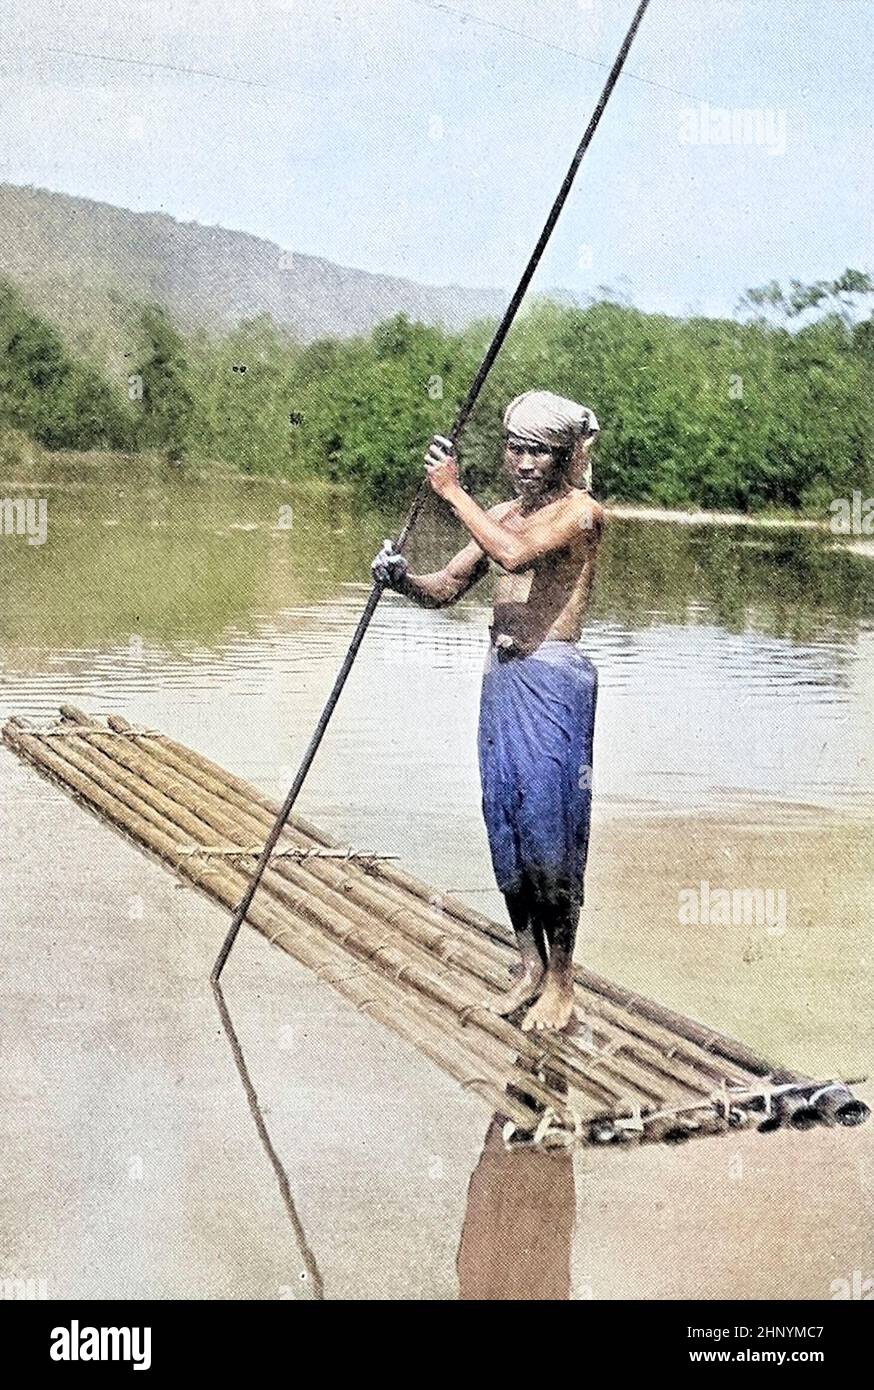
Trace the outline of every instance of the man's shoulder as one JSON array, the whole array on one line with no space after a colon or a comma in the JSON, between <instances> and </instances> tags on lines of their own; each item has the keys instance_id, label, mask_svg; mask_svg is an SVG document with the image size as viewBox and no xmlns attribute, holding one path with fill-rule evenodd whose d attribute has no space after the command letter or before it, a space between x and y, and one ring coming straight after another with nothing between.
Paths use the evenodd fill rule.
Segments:
<instances>
[{"instance_id":1,"label":"man's shoulder","mask_svg":"<svg viewBox=\"0 0 874 1390\"><path fill-rule=\"evenodd\" d=\"M586 526L599 534L603 526L605 518L604 508L584 489L573 488L571 493L570 504L581 521L585 521Z\"/></svg>"},{"instance_id":2,"label":"man's shoulder","mask_svg":"<svg viewBox=\"0 0 874 1390\"><path fill-rule=\"evenodd\" d=\"M544 514L556 517L569 514L587 529L600 533L605 515L603 507L584 489L572 488L565 495L549 504L544 510ZM520 502L518 497L510 500L501 502L489 508L488 514L493 520L502 521L520 515Z\"/></svg>"}]
</instances>

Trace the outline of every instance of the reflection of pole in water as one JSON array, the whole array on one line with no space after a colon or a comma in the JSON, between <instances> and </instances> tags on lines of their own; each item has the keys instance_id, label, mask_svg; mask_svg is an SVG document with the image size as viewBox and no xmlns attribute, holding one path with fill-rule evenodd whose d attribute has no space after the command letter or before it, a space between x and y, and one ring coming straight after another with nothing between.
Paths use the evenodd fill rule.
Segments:
<instances>
[{"instance_id":1,"label":"reflection of pole in water","mask_svg":"<svg viewBox=\"0 0 874 1390\"><path fill-rule=\"evenodd\" d=\"M220 983L216 980L211 983L223 1029L228 1040L232 1054L261 1143L275 1172L283 1202L286 1208L303 1264L300 1276L301 1283L310 1289L312 1298L318 1300L324 1299L323 1282L315 1257L308 1244L305 1232L297 1212L286 1171L272 1143L244 1057L241 1046L230 1016Z\"/></svg>"},{"instance_id":2,"label":"reflection of pole in water","mask_svg":"<svg viewBox=\"0 0 874 1390\"><path fill-rule=\"evenodd\" d=\"M571 1295L571 1257L576 1211L576 1195L573 1155L571 1147L549 1148L538 1145L507 1147L502 1136L507 1117L496 1112L488 1128L480 1158L470 1179L465 1216L457 1258L460 1299L465 1301L522 1300L528 1301L569 1300ZM524 1092L524 1084L507 1090Z\"/></svg>"}]
</instances>

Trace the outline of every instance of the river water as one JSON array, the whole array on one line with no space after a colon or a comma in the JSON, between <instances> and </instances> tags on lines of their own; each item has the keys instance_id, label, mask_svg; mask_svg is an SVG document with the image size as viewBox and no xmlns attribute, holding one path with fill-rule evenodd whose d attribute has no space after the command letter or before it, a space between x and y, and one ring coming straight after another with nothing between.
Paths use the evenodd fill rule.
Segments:
<instances>
[{"instance_id":1,"label":"river water","mask_svg":"<svg viewBox=\"0 0 874 1390\"><path fill-rule=\"evenodd\" d=\"M149 472L139 477L78 461L71 479L56 465L45 482L49 524L46 545L28 545L22 537L1 537L0 711L48 717L63 697L163 723L279 789L304 743L367 594L369 559L397 518L287 484L195 480ZM597 786L599 801L618 809L643 804L690 807L712 804L713 797L768 796L832 806L870 803L874 782L869 716L874 685L874 567L867 558L835 547L829 534L615 522L609 526L584 645L600 672ZM461 606L435 614L388 597L378 611L306 793L308 805L361 836L360 813L375 787L385 792L401 777L439 815L466 814L471 797L471 739L488 616L488 585ZM414 568L437 566L463 538L431 510L410 549ZM382 809L380 822L402 827L408 819L397 794Z\"/></svg>"},{"instance_id":2,"label":"river water","mask_svg":"<svg viewBox=\"0 0 874 1390\"><path fill-rule=\"evenodd\" d=\"M613 521L608 529L583 645L600 670L592 861L580 952L597 967L794 1063L860 1072L871 1054L871 985L864 895L872 883L866 840L874 798L874 562L819 533ZM312 1288L304 1267L290 1277L274 1247L283 1217L217 1032L211 1001L199 991L223 919L2 751L4 870L16 968L6 999L17 1015L9 1113L30 1106L36 1130L65 1154L68 1196L79 1211L72 1235L47 1218L41 1236L22 1236L22 1204L42 1203L58 1172L45 1158L45 1183L9 1199L15 1268L48 1269L59 1292L292 1297ZM0 535L0 714L50 719L63 701L163 729L279 796L287 789L367 595L369 559L398 520L308 485L196 476L87 457L0 482L0 494L48 499L46 544ZM483 1138L477 1109L427 1067L258 942L246 942L233 1000L300 1189L329 1296L452 1297L481 1286L496 1228L494 1191L539 1190L534 1223L562 1222L574 1173L505 1171L488 1143L467 1191ZM498 914L479 809L474 730L488 619L488 584L447 612L417 610L392 595L382 601L300 802L301 811L361 849L394 854L413 872ZM599 1171L600 1242L581 1251L568 1227L574 1297L672 1296L683 1289L668 1257L629 1272L631 1244L617 1265L606 1211L620 1199L654 1228L646 1196L654 1168L675 1184L674 1155ZM729 859L734 882L792 889L788 933L677 933L676 887L717 878ZM118 1230L87 1184L113 1164L103 1121L87 1111L110 1076L118 1094L113 1123L150 1129L124 1141L123 1153L162 1147L166 1171L144 1216L134 1183L115 1196ZM238 1268L232 1277L217 1256L230 1216L205 1215L230 1144L258 1174ZM436 568L463 539L431 503L409 552L415 570ZM798 1275L763 1259L745 1288L828 1297L827 1262ZM88 1018L122 1053L125 1081L105 1056L97 1075L68 1055ZM118 904L143 893L173 925L172 946L119 917ZM159 1237L181 1174L195 1237L162 1256ZM173 1084L189 1094L191 1126L161 1114L135 1120L144 1093L168 1096ZM53 1106L28 1078L35 1067L49 1091L59 1048L67 1098ZM853 1223L841 1239L847 1261L870 1260L870 1239ZM685 1169L689 1212L714 1162L711 1156ZM325 1116L320 1141L301 1117L308 1096ZM832 1166L832 1134L821 1134L816 1184ZM12 1124L21 1167L33 1166L26 1127ZM123 1236L132 1219L143 1234L133 1258ZM209 1060L194 1055L198 1029L213 1039ZM714 1272L711 1297L736 1292ZM132 1009L145 1033L135 1042L127 1034ZM71 933L58 945L59 899ZM84 1123L100 1156L75 1139ZM666 1253L677 1230L661 1217ZM59 1023L61 994L77 1000ZM724 1279L736 1278L729 1242ZM369 1202L377 1170L381 1208ZM200 1150L206 1177L192 1184ZM856 1178L872 1154L854 1157ZM800 1189L812 1180L793 1166Z\"/></svg>"}]
</instances>

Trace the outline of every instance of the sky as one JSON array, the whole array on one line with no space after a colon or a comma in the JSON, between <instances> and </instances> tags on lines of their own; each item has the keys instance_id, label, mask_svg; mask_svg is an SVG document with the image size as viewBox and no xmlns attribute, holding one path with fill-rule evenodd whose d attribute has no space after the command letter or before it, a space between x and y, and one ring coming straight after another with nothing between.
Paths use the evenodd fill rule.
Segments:
<instances>
[{"instance_id":1,"label":"sky","mask_svg":"<svg viewBox=\"0 0 874 1390\"><path fill-rule=\"evenodd\" d=\"M278 0L0 0L0 178L263 235L292 250L424 282L512 288L526 261L636 6L631 0ZM730 314L744 289L772 280L834 278L846 265L872 270L871 132L874 0L653 0L534 285L563 288L585 299L607 284L647 311Z\"/></svg>"}]
</instances>

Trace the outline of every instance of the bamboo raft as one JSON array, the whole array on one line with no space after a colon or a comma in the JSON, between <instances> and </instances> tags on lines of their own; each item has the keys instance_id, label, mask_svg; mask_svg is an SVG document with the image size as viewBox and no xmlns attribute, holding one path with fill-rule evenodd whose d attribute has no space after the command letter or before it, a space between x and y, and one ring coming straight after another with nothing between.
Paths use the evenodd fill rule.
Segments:
<instances>
[{"instance_id":1,"label":"bamboo raft","mask_svg":"<svg viewBox=\"0 0 874 1390\"><path fill-rule=\"evenodd\" d=\"M505 1120L505 1141L536 1144L674 1142L753 1124L763 1133L786 1125L800 1131L816 1124L853 1126L866 1120L869 1109L840 1078L816 1079L768 1063L746 1045L578 967L574 976L579 1019L575 1032L556 1036L533 1035L487 1008L489 997L506 987L516 956L510 930L448 895L440 895L383 857L355 854L299 815L292 816L248 915L248 923L367 1014L413 1045ZM40 730L14 716L2 729L6 746L229 911L236 907L278 807L250 784L160 732L134 727L117 714L102 723L65 704L58 725Z\"/></svg>"}]
</instances>

